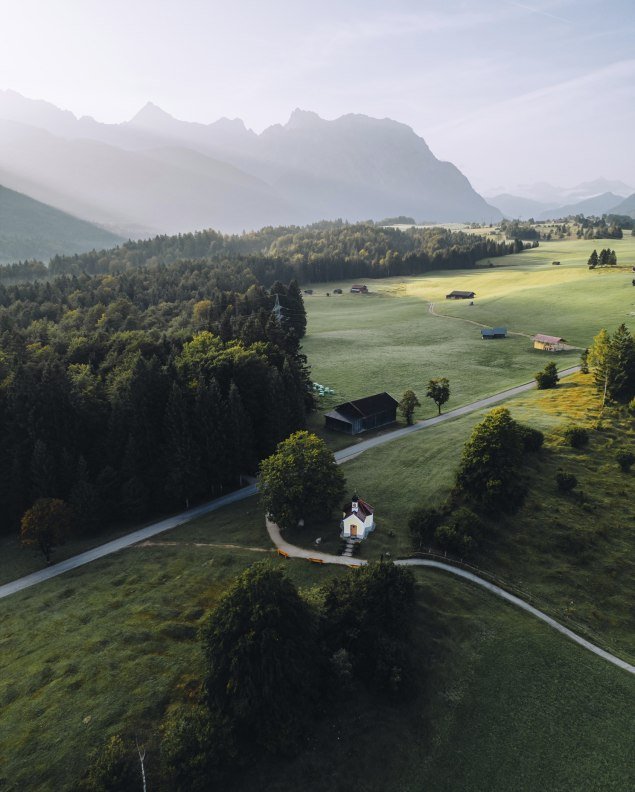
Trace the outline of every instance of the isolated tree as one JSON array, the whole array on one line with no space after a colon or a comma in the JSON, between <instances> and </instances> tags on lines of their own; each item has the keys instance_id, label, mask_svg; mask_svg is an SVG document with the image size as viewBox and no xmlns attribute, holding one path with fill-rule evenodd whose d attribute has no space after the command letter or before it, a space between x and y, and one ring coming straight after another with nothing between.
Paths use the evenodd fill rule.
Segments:
<instances>
[{"instance_id":1,"label":"isolated tree","mask_svg":"<svg viewBox=\"0 0 635 792\"><path fill-rule=\"evenodd\" d=\"M267 514L283 529L287 530L296 527L300 519L315 520L327 519L344 494L344 477L337 465L332 453L320 438L306 431L298 431L277 445L276 452L260 463L260 485L261 500Z\"/></svg>"},{"instance_id":2,"label":"isolated tree","mask_svg":"<svg viewBox=\"0 0 635 792\"><path fill-rule=\"evenodd\" d=\"M431 379L428 383L426 395L434 401L438 408L438 414L441 415L441 407L450 399L450 384L448 378L440 378L436 379Z\"/></svg>"},{"instance_id":3,"label":"isolated tree","mask_svg":"<svg viewBox=\"0 0 635 792\"><path fill-rule=\"evenodd\" d=\"M471 501L493 512L502 511L513 511L520 505L525 487L519 482L523 453L523 441L521 433L507 408L499 407L491 411L474 429L463 451L457 477L457 489Z\"/></svg>"},{"instance_id":4,"label":"isolated tree","mask_svg":"<svg viewBox=\"0 0 635 792\"><path fill-rule=\"evenodd\" d=\"M588 360L589 352L589 348L585 348L581 354L580 359L580 369L582 374L589 374L589 364Z\"/></svg>"},{"instance_id":5,"label":"isolated tree","mask_svg":"<svg viewBox=\"0 0 635 792\"><path fill-rule=\"evenodd\" d=\"M597 267L599 262L597 250L594 249L588 260L588 265L590 269Z\"/></svg>"},{"instance_id":6,"label":"isolated tree","mask_svg":"<svg viewBox=\"0 0 635 792\"><path fill-rule=\"evenodd\" d=\"M247 749L256 746L272 753L290 752L303 738L314 712L317 688L318 651L314 621L309 606L299 595L294 584L279 570L262 561L244 572L222 598L203 629L205 664L205 695L211 715L223 721L227 730Z\"/></svg>"},{"instance_id":7,"label":"isolated tree","mask_svg":"<svg viewBox=\"0 0 635 792\"><path fill-rule=\"evenodd\" d=\"M414 412L416 408L421 406L414 391L410 389L405 391L399 404L399 409L401 413L406 421L407 425L412 425Z\"/></svg>"},{"instance_id":8,"label":"isolated tree","mask_svg":"<svg viewBox=\"0 0 635 792\"><path fill-rule=\"evenodd\" d=\"M20 538L23 545L29 546L38 545L49 564L53 548L63 543L71 530L73 522L73 512L71 507L60 499L48 498L42 498L37 501L24 514L21 521Z\"/></svg>"},{"instance_id":9,"label":"isolated tree","mask_svg":"<svg viewBox=\"0 0 635 792\"><path fill-rule=\"evenodd\" d=\"M556 387L559 381L556 365L554 362L548 362L543 371L537 372L534 376L537 383L537 389L550 389Z\"/></svg>"}]
</instances>

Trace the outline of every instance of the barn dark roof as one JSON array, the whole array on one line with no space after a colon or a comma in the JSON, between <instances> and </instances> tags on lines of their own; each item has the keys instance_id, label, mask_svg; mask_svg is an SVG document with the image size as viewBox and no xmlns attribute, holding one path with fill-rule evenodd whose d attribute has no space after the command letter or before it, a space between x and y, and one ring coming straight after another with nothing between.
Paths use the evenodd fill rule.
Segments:
<instances>
[{"instance_id":1,"label":"barn dark roof","mask_svg":"<svg viewBox=\"0 0 635 792\"><path fill-rule=\"evenodd\" d=\"M469 291L454 290L446 297L453 296L465 298L470 298L475 296L475 292Z\"/></svg>"},{"instance_id":2,"label":"barn dark roof","mask_svg":"<svg viewBox=\"0 0 635 792\"><path fill-rule=\"evenodd\" d=\"M328 417L340 420L344 419L351 421L361 418L365 418L397 407L399 402L386 392L378 394L347 402L337 406L331 411L324 414Z\"/></svg>"},{"instance_id":3,"label":"barn dark roof","mask_svg":"<svg viewBox=\"0 0 635 792\"><path fill-rule=\"evenodd\" d=\"M506 335L507 333L507 327L496 327L491 329L485 328L481 330L481 335L485 336Z\"/></svg>"}]
</instances>

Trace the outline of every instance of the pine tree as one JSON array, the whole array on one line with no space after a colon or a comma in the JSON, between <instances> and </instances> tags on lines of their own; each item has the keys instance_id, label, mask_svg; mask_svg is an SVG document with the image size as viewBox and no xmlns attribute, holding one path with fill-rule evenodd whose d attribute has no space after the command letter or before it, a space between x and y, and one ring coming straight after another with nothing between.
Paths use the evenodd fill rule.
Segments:
<instances>
[{"instance_id":1,"label":"pine tree","mask_svg":"<svg viewBox=\"0 0 635 792\"><path fill-rule=\"evenodd\" d=\"M183 501L187 509L190 500L199 490L199 480L200 470L198 448L192 430L187 403L178 385L173 382L166 408L164 422L164 435L165 439L164 454L166 477L166 487L169 493L178 501Z\"/></svg>"}]
</instances>

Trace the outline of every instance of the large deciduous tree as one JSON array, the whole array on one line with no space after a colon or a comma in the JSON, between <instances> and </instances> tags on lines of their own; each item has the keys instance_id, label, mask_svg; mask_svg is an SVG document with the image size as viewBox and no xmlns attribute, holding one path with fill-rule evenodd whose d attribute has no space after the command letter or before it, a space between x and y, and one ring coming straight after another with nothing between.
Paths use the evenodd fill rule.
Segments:
<instances>
[{"instance_id":1,"label":"large deciduous tree","mask_svg":"<svg viewBox=\"0 0 635 792\"><path fill-rule=\"evenodd\" d=\"M277 445L276 452L260 463L260 490L262 503L268 515L284 530L296 527L301 518L307 521L327 519L344 494L344 476L336 464L333 454L319 437L306 431L298 431Z\"/></svg>"},{"instance_id":2,"label":"large deciduous tree","mask_svg":"<svg viewBox=\"0 0 635 792\"><path fill-rule=\"evenodd\" d=\"M205 692L211 715L216 720L220 719L239 744L264 749L272 753L290 753L303 737L312 714L316 695L318 667L315 660L318 653L315 622L309 607L283 573L266 563L257 563L242 574L221 600L203 630L205 662Z\"/></svg>"},{"instance_id":3,"label":"large deciduous tree","mask_svg":"<svg viewBox=\"0 0 635 792\"><path fill-rule=\"evenodd\" d=\"M457 477L457 485L460 492L476 503L493 512L502 511L513 511L519 506L524 489L519 480L523 450L523 440L517 424L512 418L509 410L503 407L498 407L491 411L474 429L470 438L464 448Z\"/></svg>"},{"instance_id":4,"label":"large deciduous tree","mask_svg":"<svg viewBox=\"0 0 635 792\"><path fill-rule=\"evenodd\" d=\"M32 507L25 512L21 521L20 538L23 545L38 545L49 564L51 553L53 548L63 543L70 532L73 522L73 509L62 500L53 498L41 498L34 503Z\"/></svg>"}]
</instances>

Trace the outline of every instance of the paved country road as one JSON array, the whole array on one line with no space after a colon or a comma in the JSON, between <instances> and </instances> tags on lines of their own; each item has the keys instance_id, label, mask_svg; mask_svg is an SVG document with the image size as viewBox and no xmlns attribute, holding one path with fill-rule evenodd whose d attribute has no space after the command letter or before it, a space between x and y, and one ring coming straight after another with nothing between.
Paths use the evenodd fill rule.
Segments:
<instances>
[{"instance_id":1,"label":"paved country road","mask_svg":"<svg viewBox=\"0 0 635 792\"><path fill-rule=\"evenodd\" d=\"M228 505L241 501L256 494L258 487L254 484L123 536L54 565L0 586L0 599L143 541ZM435 568L460 577L484 588L499 597L528 612L571 640L614 665L630 673L635 674L634 666L596 646L528 603L473 573L438 561L412 558L395 561L400 565ZM364 441L334 454L339 465L372 448L445 421L482 409L518 395L535 387L535 382L530 382L504 391L432 418L420 421L410 426ZM285 542L275 524L267 520L267 530L274 546L291 557L318 560L322 563L329 563L350 566L359 565L365 562L303 549ZM560 372L560 376L566 376L579 371L579 365Z\"/></svg>"},{"instance_id":2,"label":"paved country road","mask_svg":"<svg viewBox=\"0 0 635 792\"><path fill-rule=\"evenodd\" d=\"M253 496L257 491L256 485L251 485L226 495L150 525L38 571L0 586L0 599L55 577L66 572L129 547L135 544L226 506ZM465 415L508 399L536 387L532 381L485 398L435 417L417 422L413 425L378 436L341 450L335 453L335 459L340 464L349 460L369 449L402 438L414 432L460 416ZM579 366L574 366L559 372L561 378L579 371Z\"/></svg>"},{"instance_id":3,"label":"paved country road","mask_svg":"<svg viewBox=\"0 0 635 792\"><path fill-rule=\"evenodd\" d=\"M579 645L616 666L635 675L635 667L622 659L596 646L535 607L516 596L480 577L470 572L448 564L429 559L412 558L395 560L394 564L412 567L426 567L438 569L457 576L486 589L492 593L531 614ZM266 519L266 526L272 543L288 557L312 560L316 562L349 566L363 566L367 561L322 553L316 550L309 550L292 545L284 540L277 525Z\"/></svg>"}]
</instances>

